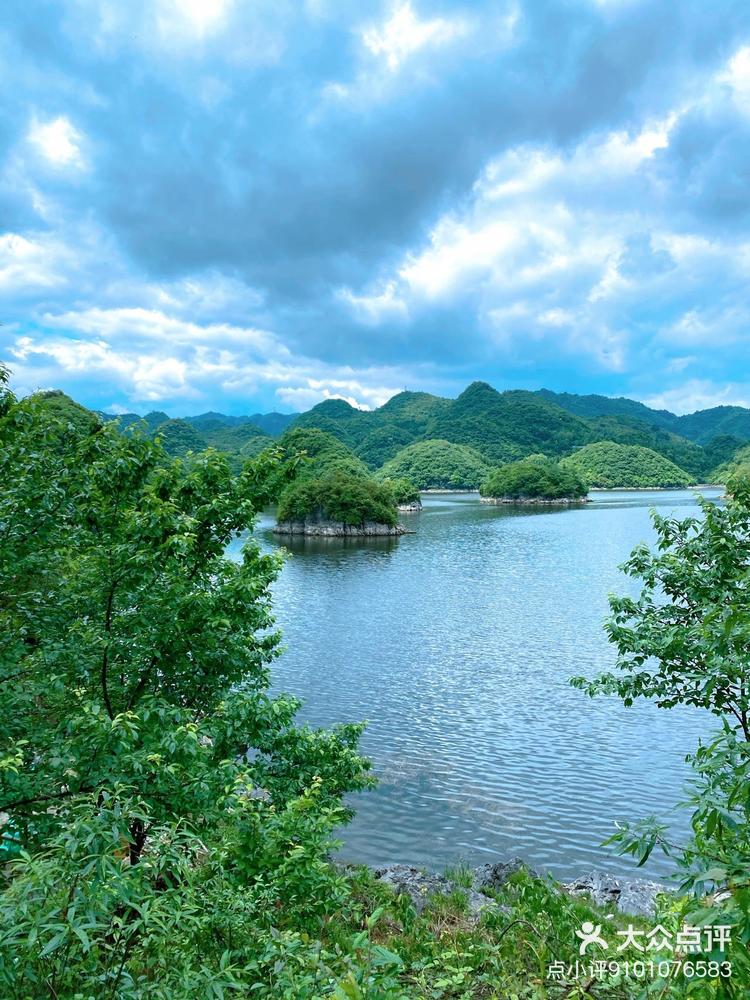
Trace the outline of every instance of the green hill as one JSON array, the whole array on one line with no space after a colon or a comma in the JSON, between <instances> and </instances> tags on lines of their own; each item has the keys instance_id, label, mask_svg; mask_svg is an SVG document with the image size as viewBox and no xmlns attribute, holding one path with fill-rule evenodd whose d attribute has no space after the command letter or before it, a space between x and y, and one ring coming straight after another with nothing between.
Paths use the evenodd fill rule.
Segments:
<instances>
[{"instance_id":1,"label":"green hill","mask_svg":"<svg viewBox=\"0 0 750 1000\"><path fill-rule=\"evenodd\" d=\"M295 426L285 431L277 443L289 453L306 452L307 459L301 466L297 478L307 480L316 478L336 472L341 472L357 477L369 477L370 471L366 465L350 451L345 444L331 434L314 427L300 427Z\"/></svg>"},{"instance_id":2,"label":"green hill","mask_svg":"<svg viewBox=\"0 0 750 1000\"><path fill-rule=\"evenodd\" d=\"M473 447L489 461L494 463L512 461L533 452L541 451L556 458L595 439L592 430L585 421L571 414L535 393L519 390L500 393L486 383L474 382L436 418L429 425L428 432L430 436Z\"/></svg>"},{"instance_id":3,"label":"green hill","mask_svg":"<svg viewBox=\"0 0 750 1000\"><path fill-rule=\"evenodd\" d=\"M566 392L558 393L546 389L538 390L538 395L575 415L586 418L609 417L620 417L638 420L648 425L658 426L670 430L675 429L675 423L680 419L667 410L655 410L638 401L622 397L609 397L595 394L581 395Z\"/></svg>"},{"instance_id":4,"label":"green hill","mask_svg":"<svg viewBox=\"0 0 750 1000\"><path fill-rule=\"evenodd\" d=\"M189 452L199 453L206 450L208 443L188 422L182 419L168 419L157 427L153 436L160 440L165 451L172 457L183 457Z\"/></svg>"},{"instance_id":5,"label":"green hill","mask_svg":"<svg viewBox=\"0 0 750 1000\"><path fill-rule=\"evenodd\" d=\"M750 439L750 410L739 406L719 406L679 417L676 429L679 433L693 440L702 445L708 444L712 438L722 435L731 435L746 441Z\"/></svg>"},{"instance_id":6,"label":"green hill","mask_svg":"<svg viewBox=\"0 0 750 1000\"><path fill-rule=\"evenodd\" d=\"M65 393L60 390L48 390L35 393L34 398L42 404L45 410L53 417L73 426L78 433L87 433L100 424L101 420L99 415L76 402Z\"/></svg>"},{"instance_id":7,"label":"green hill","mask_svg":"<svg viewBox=\"0 0 750 1000\"><path fill-rule=\"evenodd\" d=\"M724 485L731 479L736 476L739 472L750 471L750 444L736 450L731 459L722 463L713 470L709 477L709 481L717 484Z\"/></svg>"},{"instance_id":8,"label":"green hill","mask_svg":"<svg viewBox=\"0 0 750 1000\"><path fill-rule=\"evenodd\" d=\"M391 398L387 403L373 411L358 410L343 400L326 400L296 418L294 428L317 428L331 434L347 445L372 468L376 468L393 457L403 447L426 436L432 420L451 405L451 401L427 393L403 391Z\"/></svg>"},{"instance_id":9,"label":"green hill","mask_svg":"<svg viewBox=\"0 0 750 1000\"><path fill-rule=\"evenodd\" d=\"M685 487L695 482L695 478L652 449L633 445L625 445L609 441L604 441L588 445L561 461L561 466L575 471L588 488L654 488Z\"/></svg>"},{"instance_id":10,"label":"green hill","mask_svg":"<svg viewBox=\"0 0 750 1000\"><path fill-rule=\"evenodd\" d=\"M405 448L382 467L376 475L380 479L408 479L420 489L477 489L491 470L479 453L469 447L442 440L430 440L413 444Z\"/></svg>"}]
</instances>

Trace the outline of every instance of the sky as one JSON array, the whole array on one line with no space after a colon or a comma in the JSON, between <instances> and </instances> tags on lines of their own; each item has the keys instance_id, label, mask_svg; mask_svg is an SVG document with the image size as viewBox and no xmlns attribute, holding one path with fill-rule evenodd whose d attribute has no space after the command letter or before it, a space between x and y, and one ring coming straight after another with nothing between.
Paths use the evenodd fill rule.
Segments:
<instances>
[{"instance_id":1,"label":"sky","mask_svg":"<svg viewBox=\"0 0 750 1000\"><path fill-rule=\"evenodd\" d=\"M377 0L4 0L0 31L0 354L11 367L17 393L60 387L85 404L112 412L164 409L173 414L303 410L331 396L371 409L404 388L455 396L474 378L497 386L625 395L680 413L723 403L750 404L750 4L745 0Z\"/></svg>"}]
</instances>

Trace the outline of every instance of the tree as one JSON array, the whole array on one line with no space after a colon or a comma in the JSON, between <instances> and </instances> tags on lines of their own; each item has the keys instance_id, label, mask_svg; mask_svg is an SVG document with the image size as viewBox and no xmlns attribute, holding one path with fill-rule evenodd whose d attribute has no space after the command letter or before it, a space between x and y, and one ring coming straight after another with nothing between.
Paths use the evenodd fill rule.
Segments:
<instances>
[{"instance_id":1,"label":"tree","mask_svg":"<svg viewBox=\"0 0 750 1000\"><path fill-rule=\"evenodd\" d=\"M690 757L696 778L686 805L692 809L692 838L685 846L671 842L666 827L651 819L633 825L623 824L610 842L644 862L657 845L677 862L682 877L681 890L693 895L681 903L680 916L692 924L730 924L734 929L733 978L709 995L745 997L750 976L750 754L750 481L739 478L726 508L701 499L702 517L679 519L652 515L657 537L655 550L643 545L636 548L623 569L643 585L637 598L612 596L607 631L618 652L617 669L591 680L578 676L571 683L591 694L617 694L627 706L640 697L653 698L659 707L690 705L708 710L723 720L718 736ZM713 894L706 905L706 892Z\"/></svg>"},{"instance_id":2,"label":"tree","mask_svg":"<svg viewBox=\"0 0 750 1000\"><path fill-rule=\"evenodd\" d=\"M377 475L380 480L408 478L420 489L478 489L490 468L479 453L464 445L454 444L444 440L428 440L413 444L403 449L378 471Z\"/></svg>"},{"instance_id":3,"label":"tree","mask_svg":"<svg viewBox=\"0 0 750 1000\"><path fill-rule=\"evenodd\" d=\"M629 705L638 697L654 698L660 707L689 704L728 718L750 741L750 591L747 586L750 569L750 491L746 484L724 508L699 498L703 516L681 519L652 515L657 538L655 550L643 544L636 548L622 569L643 584L639 597L611 597L607 633L618 650L617 673L606 673L592 681L576 677L575 684L592 694L601 692L617 694Z\"/></svg>"},{"instance_id":4,"label":"tree","mask_svg":"<svg viewBox=\"0 0 750 1000\"><path fill-rule=\"evenodd\" d=\"M295 463L269 451L232 477L225 457L209 451L187 462L169 459L155 442L96 423L84 428L47 412L41 399L14 400L0 372L0 691L0 813L8 817L3 837L22 851L0 906L0 993L10 997L73 995L75 985L85 996L195 996L231 979L236 950L227 927L214 926L208 946L197 939L210 931L210 908L196 911L197 901L214 892L216 907L243 914L244 964L252 958L253 929L273 922L280 906L291 920L339 899L325 858L334 826L347 818L341 795L368 785L367 766L356 751L361 726L317 731L295 725L296 699L268 694L269 664L279 651L268 591L281 563L248 540L238 563L224 557L226 546L294 473ZM169 942L177 926L190 946ZM163 984L193 983L182 993Z\"/></svg>"}]
</instances>

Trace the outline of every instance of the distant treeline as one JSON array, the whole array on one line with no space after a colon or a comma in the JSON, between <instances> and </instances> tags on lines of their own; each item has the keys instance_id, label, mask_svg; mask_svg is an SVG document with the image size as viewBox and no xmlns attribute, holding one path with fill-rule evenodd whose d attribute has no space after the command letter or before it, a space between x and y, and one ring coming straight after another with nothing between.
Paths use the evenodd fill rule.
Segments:
<instances>
[{"instance_id":1,"label":"distant treeline","mask_svg":"<svg viewBox=\"0 0 750 1000\"><path fill-rule=\"evenodd\" d=\"M239 417L213 412L174 420L159 410L146 415L126 414L117 418L123 431L138 425L148 434L159 437L165 450L174 457L213 448L229 454L235 469L271 445L306 451L312 458L311 472L338 471L381 479L408 479L419 489L479 489L495 468L539 454L576 472L587 487L659 487L686 486L700 482L723 482L750 460L750 410L736 406L722 406L681 416L624 398L515 390L499 392L484 382L474 382L455 400L420 392L402 391L376 410L360 411L343 400L326 400L303 414L268 413ZM59 392L47 394L50 405L86 412Z\"/></svg>"}]
</instances>

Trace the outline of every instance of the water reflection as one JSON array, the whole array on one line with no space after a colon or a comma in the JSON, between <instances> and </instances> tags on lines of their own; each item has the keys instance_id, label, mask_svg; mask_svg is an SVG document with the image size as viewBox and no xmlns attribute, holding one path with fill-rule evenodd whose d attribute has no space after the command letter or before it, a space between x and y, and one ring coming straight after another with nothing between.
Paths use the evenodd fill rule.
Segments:
<instances>
[{"instance_id":1,"label":"water reflection","mask_svg":"<svg viewBox=\"0 0 750 1000\"><path fill-rule=\"evenodd\" d=\"M634 589L618 568L636 543L653 538L648 508L689 514L698 510L691 491L593 494L594 503L572 508L498 507L480 504L476 495L427 495L423 513L407 517L416 534L367 540L285 540L289 558L275 587L276 610L287 650L274 667L275 684L304 698L303 718L317 725L368 718L370 724L363 743L381 780L378 790L356 798L357 818L344 834L346 856L371 863L401 861L438 866L460 854L471 861L519 854L562 875L595 865L628 872L631 863L609 857L599 843L612 832L614 819L666 813L681 797L687 770L683 757L714 723L696 710L662 711L645 702L627 709L615 699L590 699L567 684L571 674L592 674L613 665L614 656L602 628L608 592ZM278 547L266 517L258 530L264 545ZM655 857L648 869L662 875L669 865ZM684 815L674 820L676 836L687 831Z\"/></svg>"}]
</instances>

